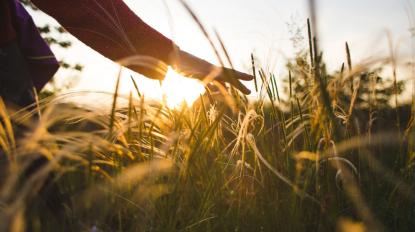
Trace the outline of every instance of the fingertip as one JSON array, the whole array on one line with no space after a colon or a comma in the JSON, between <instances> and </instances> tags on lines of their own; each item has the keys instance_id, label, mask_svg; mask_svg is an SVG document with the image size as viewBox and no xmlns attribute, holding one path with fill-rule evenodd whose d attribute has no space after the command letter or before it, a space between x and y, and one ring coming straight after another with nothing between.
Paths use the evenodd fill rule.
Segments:
<instances>
[{"instance_id":1,"label":"fingertip","mask_svg":"<svg viewBox=\"0 0 415 232\"><path fill-rule=\"evenodd\" d=\"M244 81L251 81L255 78L252 76L247 77L249 78L244 79Z\"/></svg>"},{"instance_id":2,"label":"fingertip","mask_svg":"<svg viewBox=\"0 0 415 232\"><path fill-rule=\"evenodd\" d=\"M240 88L240 91L245 95L249 95L251 92L247 87L243 86L243 88Z\"/></svg>"},{"instance_id":3,"label":"fingertip","mask_svg":"<svg viewBox=\"0 0 415 232\"><path fill-rule=\"evenodd\" d=\"M241 79L246 81L250 81L254 79L254 76L246 74L245 74L241 76Z\"/></svg>"}]
</instances>

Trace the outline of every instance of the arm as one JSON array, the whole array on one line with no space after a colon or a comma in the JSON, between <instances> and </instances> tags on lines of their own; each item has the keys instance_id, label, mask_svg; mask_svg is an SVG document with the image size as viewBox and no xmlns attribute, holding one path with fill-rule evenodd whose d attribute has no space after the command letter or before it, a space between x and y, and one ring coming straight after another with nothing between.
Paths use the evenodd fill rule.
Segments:
<instances>
[{"instance_id":1,"label":"arm","mask_svg":"<svg viewBox=\"0 0 415 232\"><path fill-rule=\"evenodd\" d=\"M35 5L54 18L73 35L86 44L106 57L115 61L136 55L150 57L160 61L166 65L159 65L162 69L141 65L128 65L126 66L148 77L155 79L163 79L166 70L164 66L169 65L187 73L195 78L201 79L211 71L215 66L207 62L180 50L175 46L173 42L151 27L134 14L122 0L32 0ZM251 79L246 74L239 79ZM177 50L179 55L174 56L170 55Z\"/></svg>"},{"instance_id":2,"label":"arm","mask_svg":"<svg viewBox=\"0 0 415 232\"><path fill-rule=\"evenodd\" d=\"M117 61L123 58L139 54L153 57L167 64L169 63L169 55L173 49L173 42L150 27L134 14L123 1L119 0L32 0L33 3L43 11L54 18L73 35L84 43L111 60ZM151 73L151 68L144 69L144 67L132 67L136 71L152 78L161 79L160 73Z\"/></svg>"}]
</instances>

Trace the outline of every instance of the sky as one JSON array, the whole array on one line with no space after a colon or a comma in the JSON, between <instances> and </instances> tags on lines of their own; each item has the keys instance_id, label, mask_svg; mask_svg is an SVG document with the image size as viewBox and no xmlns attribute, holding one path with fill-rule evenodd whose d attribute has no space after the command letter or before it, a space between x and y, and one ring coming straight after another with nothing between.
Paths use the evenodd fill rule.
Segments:
<instances>
[{"instance_id":1,"label":"sky","mask_svg":"<svg viewBox=\"0 0 415 232\"><path fill-rule=\"evenodd\" d=\"M308 13L308 1L303 0L187 0L187 2L210 31L217 30L223 40L236 68L249 73L250 55L252 51L264 67L282 78L287 74L284 65L287 59L293 57L295 49L292 42L293 30L297 28L304 28ZM320 39L320 47L324 52L325 60L331 70L338 69L345 58L344 46L345 40L349 43L352 53L353 62L357 63L370 57L378 57L388 54L387 32L389 31L400 56L406 61L411 52L410 22L407 11L409 0L318 0L318 31ZM162 33L176 42L180 48L211 62L217 64L214 54L207 41L189 15L180 4L178 0L125 0L132 10L146 22ZM54 50L57 56L66 60L83 64L85 68L81 74L61 71L57 75L67 80L76 80L76 84L69 91L102 91L109 92L113 91L118 71L118 66L87 47L75 39L71 38L75 45L69 50ZM121 81L121 92L126 93L133 89L129 75L133 75L141 91L151 97L157 97L162 91L157 81L149 80L137 74L126 71ZM34 13L35 20L39 25L54 20L40 13ZM253 89L253 85L248 82L248 86ZM404 73L399 78L405 78Z\"/></svg>"}]
</instances>

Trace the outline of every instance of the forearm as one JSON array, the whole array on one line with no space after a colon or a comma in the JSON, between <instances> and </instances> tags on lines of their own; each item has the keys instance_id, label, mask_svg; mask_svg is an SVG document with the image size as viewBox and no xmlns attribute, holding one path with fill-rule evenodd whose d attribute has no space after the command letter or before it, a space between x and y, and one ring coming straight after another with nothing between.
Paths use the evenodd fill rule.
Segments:
<instances>
[{"instance_id":1,"label":"forearm","mask_svg":"<svg viewBox=\"0 0 415 232\"><path fill-rule=\"evenodd\" d=\"M54 18L73 35L86 44L103 55L115 61L134 55L141 55L153 57L167 64L170 64L170 54L173 50L174 43L152 28L135 15L122 0L32 0L37 7Z\"/></svg>"}]
</instances>

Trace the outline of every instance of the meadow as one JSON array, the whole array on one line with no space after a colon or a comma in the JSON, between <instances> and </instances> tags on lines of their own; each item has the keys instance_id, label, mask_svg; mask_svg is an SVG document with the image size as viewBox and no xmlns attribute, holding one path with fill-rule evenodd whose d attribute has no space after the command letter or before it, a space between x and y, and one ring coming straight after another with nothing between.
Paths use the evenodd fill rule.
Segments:
<instances>
[{"instance_id":1,"label":"meadow","mask_svg":"<svg viewBox=\"0 0 415 232\"><path fill-rule=\"evenodd\" d=\"M137 90L126 97L119 94L117 85L110 110L98 110L60 100L71 96L39 97L35 106L21 110L13 110L0 101L0 166L0 231L357 231L415 231L415 150L414 143L415 101L400 100L405 87L410 89L412 84L397 80L394 57L379 58L363 64L352 64L349 45L345 44L346 61L339 61L341 69L333 73L327 72L312 24L308 21L307 48L287 64L288 76L278 77L262 68L252 55L252 73L255 77L256 99L246 98L231 87L207 88L207 92L193 104L171 108L162 103L149 100ZM392 67L391 77L384 77L383 67ZM221 62L233 65L226 57ZM285 79L284 85L279 84L278 78ZM216 49L226 51L224 44Z\"/></svg>"}]
</instances>

